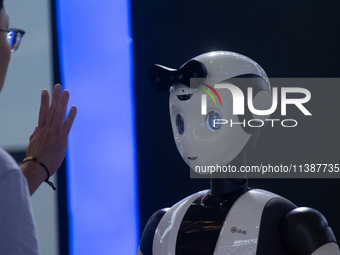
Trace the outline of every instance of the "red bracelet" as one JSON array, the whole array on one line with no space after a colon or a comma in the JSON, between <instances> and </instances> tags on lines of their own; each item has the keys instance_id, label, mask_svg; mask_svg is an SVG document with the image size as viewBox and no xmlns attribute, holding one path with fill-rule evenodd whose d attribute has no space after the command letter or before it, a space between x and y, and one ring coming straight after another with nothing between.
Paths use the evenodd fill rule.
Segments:
<instances>
[{"instance_id":1,"label":"red bracelet","mask_svg":"<svg viewBox=\"0 0 340 255\"><path fill-rule=\"evenodd\" d=\"M24 163L28 161L33 161L39 163L46 171L47 175L47 179L44 180L44 182L45 182L51 186L53 190L56 190L56 188L52 182L50 181L49 180L50 174L46 166L40 161L37 158L33 157L28 157L24 159L23 159L22 163Z\"/></svg>"}]
</instances>

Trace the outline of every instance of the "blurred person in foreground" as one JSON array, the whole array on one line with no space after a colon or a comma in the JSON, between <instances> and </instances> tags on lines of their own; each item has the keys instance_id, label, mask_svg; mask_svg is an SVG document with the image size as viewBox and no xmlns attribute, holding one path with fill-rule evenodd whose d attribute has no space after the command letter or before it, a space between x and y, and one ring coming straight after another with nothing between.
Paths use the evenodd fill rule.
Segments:
<instances>
[{"instance_id":1,"label":"blurred person in foreground","mask_svg":"<svg viewBox=\"0 0 340 255\"><path fill-rule=\"evenodd\" d=\"M12 255L21 254L29 255L34 254L39 254L38 245L31 204L30 197L43 182L45 182L55 189L53 183L49 181L49 177L53 175L60 166L65 156L67 145L67 138L76 115L76 107L72 106L65 121L65 116L69 95L67 90L62 91L61 85L55 85L50 106L50 97L47 90L43 90L41 94L41 101L38 124L29 139L29 144L27 150L26 157L20 167L10 155L0 147L0 254L8 254ZM0 93L3 87L11 55L18 48L21 39L25 32L22 30L9 28L9 17L4 8L3 4L3 0L0 0Z\"/></svg>"}]
</instances>

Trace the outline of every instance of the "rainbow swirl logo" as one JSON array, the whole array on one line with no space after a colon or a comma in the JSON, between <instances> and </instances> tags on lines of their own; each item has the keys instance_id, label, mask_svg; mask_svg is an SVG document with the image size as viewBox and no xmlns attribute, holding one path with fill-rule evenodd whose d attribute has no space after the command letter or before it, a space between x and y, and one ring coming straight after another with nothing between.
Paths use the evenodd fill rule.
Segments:
<instances>
[{"instance_id":1,"label":"rainbow swirl logo","mask_svg":"<svg viewBox=\"0 0 340 255\"><path fill-rule=\"evenodd\" d=\"M199 83L205 86L215 93L215 94L217 97L222 107L222 102L220 97L216 90L211 86L207 84L203 83ZM206 92L213 100L215 104L216 107L217 105L217 104L215 99L212 93L206 89L204 88L198 88Z\"/></svg>"}]
</instances>

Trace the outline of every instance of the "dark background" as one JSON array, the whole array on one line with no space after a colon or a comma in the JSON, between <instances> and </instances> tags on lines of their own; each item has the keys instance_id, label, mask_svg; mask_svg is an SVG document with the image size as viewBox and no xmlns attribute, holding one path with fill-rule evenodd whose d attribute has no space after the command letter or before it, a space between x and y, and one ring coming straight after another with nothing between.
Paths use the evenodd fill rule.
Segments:
<instances>
[{"instance_id":1,"label":"dark background","mask_svg":"<svg viewBox=\"0 0 340 255\"><path fill-rule=\"evenodd\" d=\"M156 63L175 68L180 67L183 63L196 56L210 51L219 50L233 51L248 56L260 64L270 77L339 77L340 37L340 23L339 18L340 4L338 0L327 1L263 0L231 0L169 1L131 0L135 63L135 91L139 182L140 224L142 232L147 220L156 210L171 206L188 195L209 187L209 180L189 179L189 169L180 156L173 140L168 108L169 92L160 93L153 90L147 80L146 71L149 66ZM338 98L340 87L321 85L317 88L311 88L312 100L305 106L314 116L305 118L299 111L290 113L301 120L298 127L289 129L278 128L272 129L267 128L258 141L257 149L249 155L248 162L251 166L269 161L273 164L308 163L340 163L339 156L340 148L338 140L338 111L340 107ZM286 197L298 206L308 206L321 211L326 217L336 236L340 239L340 179L253 179L248 181L252 188L262 188Z\"/></svg>"}]
</instances>

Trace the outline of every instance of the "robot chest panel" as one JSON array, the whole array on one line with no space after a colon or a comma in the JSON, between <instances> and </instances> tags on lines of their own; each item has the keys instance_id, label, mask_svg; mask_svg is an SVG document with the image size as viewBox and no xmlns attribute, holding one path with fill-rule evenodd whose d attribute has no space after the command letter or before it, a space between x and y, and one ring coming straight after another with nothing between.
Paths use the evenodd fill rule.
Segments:
<instances>
[{"instance_id":1,"label":"robot chest panel","mask_svg":"<svg viewBox=\"0 0 340 255\"><path fill-rule=\"evenodd\" d=\"M199 192L181 201L172 207L163 217L156 230L153 243L153 254L182 255L188 255L192 254L199 255L241 255L245 254L249 255L256 254L260 223L263 209L269 199L277 195L261 190L252 190L247 192L240 197L228 208L205 207L201 205L200 200L208 191Z\"/></svg>"}]
</instances>

